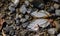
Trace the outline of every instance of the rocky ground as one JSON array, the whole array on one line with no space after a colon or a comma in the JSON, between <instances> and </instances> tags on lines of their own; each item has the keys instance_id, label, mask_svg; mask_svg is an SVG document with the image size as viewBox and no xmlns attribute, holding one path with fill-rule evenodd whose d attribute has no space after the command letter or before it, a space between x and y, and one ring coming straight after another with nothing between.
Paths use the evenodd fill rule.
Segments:
<instances>
[{"instance_id":1,"label":"rocky ground","mask_svg":"<svg viewBox=\"0 0 60 36\"><path fill-rule=\"evenodd\" d=\"M60 36L60 0L0 0L0 36Z\"/></svg>"}]
</instances>

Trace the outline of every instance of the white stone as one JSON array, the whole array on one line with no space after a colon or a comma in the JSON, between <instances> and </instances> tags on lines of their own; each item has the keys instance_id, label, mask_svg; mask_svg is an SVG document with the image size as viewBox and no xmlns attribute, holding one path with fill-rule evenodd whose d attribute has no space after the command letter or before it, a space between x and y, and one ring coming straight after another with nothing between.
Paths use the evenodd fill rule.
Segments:
<instances>
[{"instance_id":1,"label":"white stone","mask_svg":"<svg viewBox=\"0 0 60 36\"><path fill-rule=\"evenodd\" d=\"M21 17L22 19L22 15L18 15L20 19Z\"/></svg>"},{"instance_id":2,"label":"white stone","mask_svg":"<svg viewBox=\"0 0 60 36\"><path fill-rule=\"evenodd\" d=\"M19 0L12 0L12 1L16 6L19 2Z\"/></svg>"},{"instance_id":3,"label":"white stone","mask_svg":"<svg viewBox=\"0 0 60 36\"><path fill-rule=\"evenodd\" d=\"M27 12L27 7L26 9L25 5L22 5L20 9L20 12L24 14Z\"/></svg>"},{"instance_id":4,"label":"white stone","mask_svg":"<svg viewBox=\"0 0 60 36\"><path fill-rule=\"evenodd\" d=\"M30 14L33 16L38 17L44 17L48 15L49 15L49 13L45 11L42 10L38 12L36 11Z\"/></svg>"},{"instance_id":5,"label":"white stone","mask_svg":"<svg viewBox=\"0 0 60 36\"><path fill-rule=\"evenodd\" d=\"M59 34L56 36L60 36L60 32Z\"/></svg>"},{"instance_id":6,"label":"white stone","mask_svg":"<svg viewBox=\"0 0 60 36\"><path fill-rule=\"evenodd\" d=\"M10 7L11 6L15 7L13 8L17 7L17 6L19 2L19 0L12 0L13 3L10 3Z\"/></svg>"},{"instance_id":7,"label":"white stone","mask_svg":"<svg viewBox=\"0 0 60 36\"><path fill-rule=\"evenodd\" d=\"M55 34L56 30L55 28L50 28L49 30L48 28L48 33L51 34Z\"/></svg>"},{"instance_id":8,"label":"white stone","mask_svg":"<svg viewBox=\"0 0 60 36\"><path fill-rule=\"evenodd\" d=\"M54 8L57 9L59 8L59 4L54 4Z\"/></svg>"}]
</instances>

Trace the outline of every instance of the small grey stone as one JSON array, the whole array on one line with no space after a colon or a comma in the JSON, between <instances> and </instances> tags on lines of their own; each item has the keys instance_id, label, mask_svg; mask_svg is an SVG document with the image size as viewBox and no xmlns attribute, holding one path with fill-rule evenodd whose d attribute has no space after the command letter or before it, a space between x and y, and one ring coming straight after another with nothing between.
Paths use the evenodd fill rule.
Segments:
<instances>
[{"instance_id":1,"label":"small grey stone","mask_svg":"<svg viewBox=\"0 0 60 36\"><path fill-rule=\"evenodd\" d=\"M16 30L19 30L21 28L18 26L16 26Z\"/></svg>"},{"instance_id":2,"label":"small grey stone","mask_svg":"<svg viewBox=\"0 0 60 36\"><path fill-rule=\"evenodd\" d=\"M29 24L29 22L26 22L22 24L23 28L26 28Z\"/></svg>"},{"instance_id":3,"label":"small grey stone","mask_svg":"<svg viewBox=\"0 0 60 36\"><path fill-rule=\"evenodd\" d=\"M11 22L11 20L6 20L6 22L9 26Z\"/></svg>"},{"instance_id":4,"label":"small grey stone","mask_svg":"<svg viewBox=\"0 0 60 36\"><path fill-rule=\"evenodd\" d=\"M9 34L12 35L16 34L15 33L15 31L14 30L10 30Z\"/></svg>"},{"instance_id":5,"label":"small grey stone","mask_svg":"<svg viewBox=\"0 0 60 36\"><path fill-rule=\"evenodd\" d=\"M15 11L15 6L16 8L15 4L11 3L10 3L8 8L11 12Z\"/></svg>"},{"instance_id":6,"label":"small grey stone","mask_svg":"<svg viewBox=\"0 0 60 36\"><path fill-rule=\"evenodd\" d=\"M51 1L59 2L59 0L53 0Z\"/></svg>"},{"instance_id":7,"label":"small grey stone","mask_svg":"<svg viewBox=\"0 0 60 36\"><path fill-rule=\"evenodd\" d=\"M16 19L16 24L19 24L20 20Z\"/></svg>"},{"instance_id":8,"label":"small grey stone","mask_svg":"<svg viewBox=\"0 0 60 36\"><path fill-rule=\"evenodd\" d=\"M27 11L28 14L31 13L32 9L30 7Z\"/></svg>"},{"instance_id":9,"label":"small grey stone","mask_svg":"<svg viewBox=\"0 0 60 36\"><path fill-rule=\"evenodd\" d=\"M23 18L22 19L21 17L20 22L24 22L28 19Z\"/></svg>"},{"instance_id":10,"label":"small grey stone","mask_svg":"<svg viewBox=\"0 0 60 36\"><path fill-rule=\"evenodd\" d=\"M42 2L38 7L42 9L44 8L44 4Z\"/></svg>"},{"instance_id":11,"label":"small grey stone","mask_svg":"<svg viewBox=\"0 0 60 36\"><path fill-rule=\"evenodd\" d=\"M28 5L30 4L29 1L26 0L25 3L25 5L29 6Z\"/></svg>"},{"instance_id":12,"label":"small grey stone","mask_svg":"<svg viewBox=\"0 0 60 36\"><path fill-rule=\"evenodd\" d=\"M22 5L20 8L20 12L24 14L27 12L27 7L26 9L25 5Z\"/></svg>"},{"instance_id":13,"label":"small grey stone","mask_svg":"<svg viewBox=\"0 0 60 36\"><path fill-rule=\"evenodd\" d=\"M29 15L25 15L25 18L28 19L29 17Z\"/></svg>"},{"instance_id":14,"label":"small grey stone","mask_svg":"<svg viewBox=\"0 0 60 36\"><path fill-rule=\"evenodd\" d=\"M19 1L20 0L16 0L12 1L16 6L18 5Z\"/></svg>"},{"instance_id":15,"label":"small grey stone","mask_svg":"<svg viewBox=\"0 0 60 36\"><path fill-rule=\"evenodd\" d=\"M60 10L55 10L55 14L59 16L60 16Z\"/></svg>"},{"instance_id":16,"label":"small grey stone","mask_svg":"<svg viewBox=\"0 0 60 36\"><path fill-rule=\"evenodd\" d=\"M9 6L9 10L12 12L15 11L15 7Z\"/></svg>"}]
</instances>

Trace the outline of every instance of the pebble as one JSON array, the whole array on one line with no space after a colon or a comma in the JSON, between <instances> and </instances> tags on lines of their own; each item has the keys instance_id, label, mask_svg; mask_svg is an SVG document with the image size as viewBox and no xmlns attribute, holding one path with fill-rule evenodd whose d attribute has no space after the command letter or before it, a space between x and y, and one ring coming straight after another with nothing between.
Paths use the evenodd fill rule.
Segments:
<instances>
[{"instance_id":1,"label":"pebble","mask_svg":"<svg viewBox=\"0 0 60 36\"><path fill-rule=\"evenodd\" d=\"M55 9L58 9L60 6L60 5L55 3L54 6Z\"/></svg>"},{"instance_id":2,"label":"pebble","mask_svg":"<svg viewBox=\"0 0 60 36\"><path fill-rule=\"evenodd\" d=\"M29 19L29 15L25 15L25 18L28 19Z\"/></svg>"},{"instance_id":3,"label":"pebble","mask_svg":"<svg viewBox=\"0 0 60 36\"><path fill-rule=\"evenodd\" d=\"M30 7L27 11L28 14L30 14L32 10Z\"/></svg>"},{"instance_id":4,"label":"pebble","mask_svg":"<svg viewBox=\"0 0 60 36\"><path fill-rule=\"evenodd\" d=\"M52 14L53 13L55 13L55 10L53 6L52 6L48 9L47 10L48 12Z\"/></svg>"},{"instance_id":5,"label":"pebble","mask_svg":"<svg viewBox=\"0 0 60 36\"><path fill-rule=\"evenodd\" d=\"M19 2L19 0L15 0L14 3L14 4L18 4Z\"/></svg>"},{"instance_id":6,"label":"pebble","mask_svg":"<svg viewBox=\"0 0 60 36\"><path fill-rule=\"evenodd\" d=\"M50 28L49 30L48 28L48 33L51 34L55 34L56 33L56 29L54 28Z\"/></svg>"},{"instance_id":7,"label":"pebble","mask_svg":"<svg viewBox=\"0 0 60 36\"><path fill-rule=\"evenodd\" d=\"M19 0L15 0L11 2L14 2L10 4L9 9L12 13L13 12L15 11L15 6L16 8L19 2Z\"/></svg>"},{"instance_id":8,"label":"pebble","mask_svg":"<svg viewBox=\"0 0 60 36\"><path fill-rule=\"evenodd\" d=\"M44 9L44 4L42 2L38 7L38 8L43 9Z\"/></svg>"},{"instance_id":9,"label":"pebble","mask_svg":"<svg viewBox=\"0 0 60 36\"><path fill-rule=\"evenodd\" d=\"M21 17L20 22L24 22L28 19L23 18L22 19Z\"/></svg>"},{"instance_id":10,"label":"pebble","mask_svg":"<svg viewBox=\"0 0 60 36\"><path fill-rule=\"evenodd\" d=\"M9 6L9 10L12 12L16 11L15 10L15 8L14 6L13 8L14 4L12 4Z\"/></svg>"},{"instance_id":11,"label":"pebble","mask_svg":"<svg viewBox=\"0 0 60 36\"><path fill-rule=\"evenodd\" d=\"M23 28L26 28L28 26L30 22L26 22L22 24Z\"/></svg>"},{"instance_id":12,"label":"pebble","mask_svg":"<svg viewBox=\"0 0 60 36\"><path fill-rule=\"evenodd\" d=\"M26 9L25 5L22 5L20 8L20 12L24 14L27 12L27 7Z\"/></svg>"},{"instance_id":13,"label":"pebble","mask_svg":"<svg viewBox=\"0 0 60 36\"><path fill-rule=\"evenodd\" d=\"M32 2L34 8L36 8L42 10L44 9L44 3L41 3L41 1L36 1L38 0Z\"/></svg>"},{"instance_id":14,"label":"pebble","mask_svg":"<svg viewBox=\"0 0 60 36\"><path fill-rule=\"evenodd\" d=\"M12 30L8 33L12 36L15 34L14 30Z\"/></svg>"},{"instance_id":15,"label":"pebble","mask_svg":"<svg viewBox=\"0 0 60 36\"><path fill-rule=\"evenodd\" d=\"M60 10L55 10L55 14L59 16L60 16Z\"/></svg>"},{"instance_id":16,"label":"pebble","mask_svg":"<svg viewBox=\"0 0 60 36\"><path fill-rule=\"evenodd\" d=\"M15 6L17 6L19 2L19 0L12 0L12 2L13 2Z\"/></svg>"},{"instance_id":17,"label":"pebble","mask_svg":"<svg viewBox=\"0 0 60 36\"><path fill-rule=\"evenodd\" d=\"M59 2L59 0L53 0L51 1L58 2Z\"/></svg>"},{"instance_id":18,"label":"pebble","mask_svg":"<svg viewBox=\"0 0 60 36\"><path fill-rule=\"evenodd\" d=\"M16 26L16 30L19 30L21 28L18 26Z\"/></svg>"},{"instance_id":19,"label":"pebble","mask_svg":"<svg viewBox=\"0 0 60 36\"><path fill-rule=\"evenodd\" d=\"M59 34L56 36L60 36L60 32Z\"/></svg>"},{"instance_id":20,"label":"pebble","mask_svg":"<svg viewBox=\"0 0 60 36\"><path fill-rule=\"evenodd\" d=\"M16 20L16 25L19 25L20 23L20 21L18 17Z\"/></svg>"},{"instance_id":21,"label":"pebble","mask_svg":"<svg viewBox=\"0 0 60 36\"><path fill-rule=\"evenodd\" d=\"M20 19L18 14L16 14L15 22L16 20L15 24L16 22L16 25L18 25L20 24Z\"/></svg>"},{"instance_id":22,"label":"pebble","mask_svg":"<svg viewBox=\"0 0 60 36\"><path fill-rule=\"evenodd\" d=\"M10 34L8 32L12 30L12 28L10 27L6 27L2 29L6 32L4 33L6 33Z\"/></svg>"},{"instance_id":23,"label":"pebble","mask_svg":"<svg viewBox=\"0 0 60 36\"><path fill-rule=\"evenodd\" d=\"M29 6L28 5L30 4L29 1L26 0L25 3L25 5Z\"/></svg>"},{"instance_id":24,"label":"pebble","mask_svg":"<svg viewBox=\"0 0 60 36\"><path fill-rule=\"evenodd\" d=\"M22 15L18 15L19 18L22 18Z\"/></svg>"},{"instance_id":25,"label":"pebble","mask_svg":"<svg viewBox=\"0 0 60 36\"><path fill-rule=\"evenodd\" d=\"M16 17L17 19L19 16L17 12Z\"/></svg>"},{"instance_id":26,"label":"pebble","mask_svg":"<svg viewBox=\"0 0 60 36\"><path fill-rule=\"evenodd\" d=\"M11 24L11 20L6 20L6 22L9 26Z\"/></svg>"}]
</instances>

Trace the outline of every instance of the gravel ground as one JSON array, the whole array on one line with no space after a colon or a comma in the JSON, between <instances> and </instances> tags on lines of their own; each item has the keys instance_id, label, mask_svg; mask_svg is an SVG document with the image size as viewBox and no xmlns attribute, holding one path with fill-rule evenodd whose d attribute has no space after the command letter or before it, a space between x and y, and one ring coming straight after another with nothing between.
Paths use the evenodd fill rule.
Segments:
<instances>
[{"instance_id":1,"label":"gravel ground","mask_svg":"<svg viewBox=\"0 0 60 36\"><path fill-rule=\"evenodd\" d=\"M0 0L0 36L60 36L60 0Z\"/></svg>"}]
</instances>

